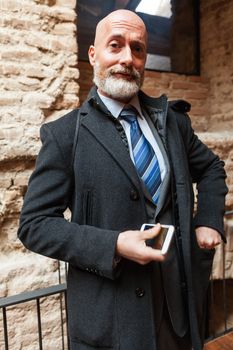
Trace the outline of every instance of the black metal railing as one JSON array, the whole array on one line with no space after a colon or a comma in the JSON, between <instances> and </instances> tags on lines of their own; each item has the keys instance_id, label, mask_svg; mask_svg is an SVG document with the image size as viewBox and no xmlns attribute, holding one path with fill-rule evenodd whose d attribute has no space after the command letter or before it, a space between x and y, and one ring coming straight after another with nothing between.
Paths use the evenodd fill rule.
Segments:
<instances>
[{"instance_id":1,"label":"black metal railing","mask_svg":"<svg viewBox=\"0 0 233 350\"><path fill-rule=\"evenodd\" d=\"M53 295L58 295L59 299L60 307L60 317L61 341L61 345L60 349L65 350L69 350L69 344L67 328L67 316L66 293L66 285L65 283L46 288L28 292L23 293L13 296L6 297L4 298L0 298L0 309L2 309L3 328L4 338L5 350L9 350L9 337L8 332L7 311L11 306L15 306L19 304L26 303L31 301L35 301L35 305L37 313L38 339L39 350L43 350L42 322L41 315L41 309L40 300L43 298L47 298ZM62 315L65 310L65 317Z\"/></svg>"},{"instance_id":2,"label":"black metal railing","mask_svg":"<svg viewBox=\"0 0 233 350\"><path fill-rule=\"evenodd\" d=\"M216 280L217 279L212 278L210 282L208 297L208 308L206 326L206 336L207 340L214 339L232 331L233 331L233 297L232 299L233 291L233 278L226 278L226 246L223 242L220 247L221 251L222 261L221 260L222 267L221 278ZM232 217L233 219L233 210L225 212L225 219Z\"/></svg>"}]
</instances>

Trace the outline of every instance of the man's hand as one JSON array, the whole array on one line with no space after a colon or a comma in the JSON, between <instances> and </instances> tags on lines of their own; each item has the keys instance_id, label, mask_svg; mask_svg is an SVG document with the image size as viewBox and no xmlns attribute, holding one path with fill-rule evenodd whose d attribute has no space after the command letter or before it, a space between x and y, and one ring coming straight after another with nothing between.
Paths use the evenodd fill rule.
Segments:
<instances>
[{"instance_id":1,"label":"man's hand","mask_svg":"<svg viewBox=\"0 0 233 350\"><path fill-rule=\"evenodd\" d=\"M144 265L152 261L162 261L166 258L162 255L160 250L155 249L146 245L146 240L151 239L157 236L160 232L161 228L160 224L158 224L152 228L148 230L142 231L126 231L119 234L116 247L116 253L117 255L133 261L138 263Z\"/></svg>"},{"instance_id":2,"label":"man's hand","mask_svg":"<svg viewBox=\"0 0 233 350\"><path fill-rule=\"evenodd\" d=\"M208 227L201 226L197 228L196 229L196 235L198 244L200 248L205 249L212 249L216 246L221 243L221 236L218 231Z\"/></svg>"}]
</instances>

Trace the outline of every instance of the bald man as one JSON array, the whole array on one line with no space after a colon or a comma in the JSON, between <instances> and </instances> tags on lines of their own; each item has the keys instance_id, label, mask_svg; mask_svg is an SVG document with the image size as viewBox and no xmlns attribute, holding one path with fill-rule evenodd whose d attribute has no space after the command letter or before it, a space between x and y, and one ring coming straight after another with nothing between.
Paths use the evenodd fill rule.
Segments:
<instances>
[{"instance_id":1,"label":"bald man","mask_svg":"<svg viewBox=\"0 0 233 350\"><path fill-rule=\"evenodd\" d=\"M67 287L68 299L68 315L70 346L72 350L111 349L118 350L201 350L203 346L206 295L215 247L224 238L223 227L224 199L227 192L223 164L195 135L187 113L190 109L189 103L181 100L168 103L166 95L153 99L142 92L147 46L147 32L143 22L133 11L119 10L109 14L97 25L94 45L89 47L89 59L94 71L94 85L87 99L79 110L75 110L54 122L44 124L41 129L42 148L38 156L35 169L30 179L22 211L18 235L26 247L37 253L69 263ZM175 236L165 256L156 245L156 237L161 233L161 224L175 226ZM198 197L197 212L193 215L194 198L192 183L197 183ZM72 214L71 223L65 220L63 214L68 207ZM151 229L144 231L139 230L144 223L154 225Z\"/></svg>"}]
</instances>

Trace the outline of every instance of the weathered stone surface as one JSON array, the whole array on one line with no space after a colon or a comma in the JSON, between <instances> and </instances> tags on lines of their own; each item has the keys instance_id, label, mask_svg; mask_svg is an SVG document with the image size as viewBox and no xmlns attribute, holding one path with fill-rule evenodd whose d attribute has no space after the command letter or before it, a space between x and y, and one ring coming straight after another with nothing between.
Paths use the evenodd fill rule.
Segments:
<instances>
[{"instance_id":1,"label":"weathered stone surface","mask_svg":"<svg viewBox=\"0 0 233 350\"><path fill-rule=\"evenodd\" d=\"M77 94L79 90L78 80L77 57L76 28L74 21L76 17L75 10L75 2L37 1L24 1L8 0L1 0L0 5L1 12L0 25L0 50L1 54L0 71L0 124L0 237L1 241L0 256L1 271L0 276L0 297L8 296L27 291L54 285L59 283L57 262L53 260L28 252L17 238L18 219L29 177L34 166L35 158L39 151L41 144L39 137L39 130L42 123L59 117L77 106L79 101ZM38 349L38 332L36 308L35 301L20 306L9 308L7 312L8 320L9 348L13 350L23 349L28 350ZM43 340L43 348L52 350L61 348L60 301L56 296L41 301L41 309ZM0 349L4 348L3 328L0 326ZM64 282L64 268L61 276ZM0 313L0 322L2 325L2 313Z\"/></svg>"},{"instance_id":2,"label":"weathered stone surface","mask_svg":"<svg viewBox=\"0 0 233 350\"><path fill-rule=\"evenodd\" d=\"M221 159L225 161L225 168L227 175L226 181L229 191L226 201L226 205L227 209L232 210L233 206L233 131L229 130L231 131L219 132L199 133L200 139L204 142L217 154L218 154Z\"/></svg>"},{"instance_id":3,"label":"weathered stone surface","mask_svg":"<svg viewBox=\"0 0 233 350\"><path fill-rule=\"evenodd\" d=\"M201 31L200 35L201 41L201 74L209 80L210 84L210 88L208 96L208 103L210 110L209 116L210 116L209 131L222 131L226 130L226 126L232 130L233 128L233 91L232 87L233 57L233 37L231 34L233 30L233 22L231 18L233 10L233 1L226 1L211 0L207 1L202 1L201 12Z\"/></svg>"}]
</instances>

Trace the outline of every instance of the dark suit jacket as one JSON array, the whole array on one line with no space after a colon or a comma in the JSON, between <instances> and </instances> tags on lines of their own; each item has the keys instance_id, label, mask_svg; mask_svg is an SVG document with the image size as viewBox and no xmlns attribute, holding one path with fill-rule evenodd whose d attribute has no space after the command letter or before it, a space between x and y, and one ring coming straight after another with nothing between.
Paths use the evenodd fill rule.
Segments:
<instances>
[{"instance_id":1,"label":"dark suit jacket","mask_svg":"<svg viewBox=\"0 0 233 350\"><path fill-rule=\"evenodd\" d=\"M155 350L155 329L152 308L153 299L151 285L152 264L142 266L123 259L117 268L113 267L116 241L120 232L130 229L137 229L149 219L144 192L128 152L120 125L100 103L94 89L80 111L81 117L78 142L72 162L72 153L77 111L72 112L56 121L45 125L41 129L41 138L43 145L37 159L35 170L31 176L21 215L19 238L31 250L52 258L67 261L69 265L68 282L68 295L69 329L72 348L81 350L90 349ZM153 99L140 92L141 105L146 108L157 130L166 150L172 171L172 186L170 192L172 197L174 221L177 230L180 234L186 281L187 293L187 302L194 350L202 349L201 330L204 301L214 252L198 249L193 227L202 225L212 227L223 233L224 198L226 191L223 163L199 140L192 130L189 118L185 112L187 104L180 102L168 107L166 98ZM170 276L168 269L165 287L168 291L169 303L175 303L172 297L173 283L172 265ZM198 205L196 215L193 219L193 195L192 182L196 182L198 190ZM67 207L72 211L72 223L64 220L63 213ZM159 114L160 109L168 112Z\"/></svg>"}]
</instances>

